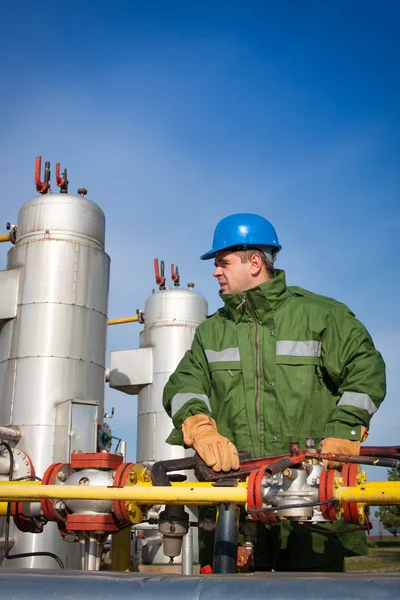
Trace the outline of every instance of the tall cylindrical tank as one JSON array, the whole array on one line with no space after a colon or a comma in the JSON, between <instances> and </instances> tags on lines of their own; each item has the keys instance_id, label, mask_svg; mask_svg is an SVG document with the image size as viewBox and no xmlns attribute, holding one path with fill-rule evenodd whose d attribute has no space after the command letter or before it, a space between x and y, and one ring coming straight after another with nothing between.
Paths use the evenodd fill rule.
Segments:
<instances>
[{"instance_id":1,"label":"tall cylindrical tank","mask_svg":"<svg viewBox=\"0 0 400 600\"><path fill-rule=\"evenodd\" d=\"M208 307L206 299L195 291L174 288L160 291L150 296L145 303L145 325L140 334L140 348L153 347L153 382L142 389L138 396L138 419L137 458L138 462L182 458L194 451L167 444L166 440L172 429L172 422L162 406L163 389L186 351L190 348L197 326L206 318ZM167 563L169 560L157 545L143 548L143 561L151 563ZM194 543L195 554L198 544ZM194 514L191 519L195 519Z\"/></svg>"},{"instance_id":2,"label":"tall cylindrical tank","mask_svg":"<svg viewBox=\"0 0 400 600\"><path fill-rule=\"evenodd\" d=\"M73 448L85 451L96 451L97 420L103 417L108 292L109 282L109 258L104 251L105 231L105 218L103 212L94 202L79 196L49 193L32 199L23 205L19 213L16 245L9 251L7 269L21 269L16 318L6 322L0 332L0 424L18 426L24 435L18 445L31 457L37 476L42 476L47 467L54 461L67 462ZM79 550L74 545L63 542L54 524L48 523L41 535L21 533L12 526L13 548L10 554L48 550L56 553L72 568L77 567ZM5 561L9 567L56 567L54 560L45 556Z\"/></svg>"}]
</instances>

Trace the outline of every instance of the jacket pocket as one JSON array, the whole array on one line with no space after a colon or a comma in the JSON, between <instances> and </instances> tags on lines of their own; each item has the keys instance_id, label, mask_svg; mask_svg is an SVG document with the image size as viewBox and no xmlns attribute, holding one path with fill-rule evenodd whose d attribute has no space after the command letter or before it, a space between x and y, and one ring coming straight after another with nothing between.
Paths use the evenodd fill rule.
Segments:
<instances>
[{"instance_id":1,"label":"jacket pocket","mask_svg":"<svg viewBox=\"0 0 400 600\"><path fill-rule=\"evenodd\" d=\"M228 361L226 362L221 362L209 363L209 368L212 385L212 396L220 403L222 403L234 400L242 391L243 384L241 361Z\"/></svg>"},{"instance_id":2,"label":"jacket pocket","mask_svg":"<svg viewBox=\"0 0 400 600\"><path fill-rule=\"evenodd\" d=\"M319 436L328 417L329 410L324 401L324 387L321 381L320 372L321 358L314 356L292 356L278 355L276 359L276 384L278 396L278 408L283 434L298 437Z\"/></svg>"},{"instance_id":3,"label":"jacket pocket","mask_svg":"<svg viewBox=\"0 0 400 600\"><path fill-rule=\"evenodd\" d=\"M211 398L211 402L212 416L216 421L219 432L230 439L236 446L240 452L240 450L252 451L250 428L248 421L245 400L242 367L240 361L221 362L209 363L210 376L212 381Z\"/></svg>"}]
</instances>

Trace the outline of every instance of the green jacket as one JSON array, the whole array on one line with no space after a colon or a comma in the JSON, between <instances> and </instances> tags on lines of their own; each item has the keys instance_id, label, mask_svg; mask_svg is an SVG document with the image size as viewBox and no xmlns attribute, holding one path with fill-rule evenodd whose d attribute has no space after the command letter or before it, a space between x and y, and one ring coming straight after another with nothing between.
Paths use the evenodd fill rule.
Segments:
<instances>
[{"instance_id":1,"label":"green jacket","mask_svg":"<svg viewBox=\"0 0 400 600\"><path fill-rule=\"evenodd\" d=\"M243 293L221 296L226 305L197 327L191 350L187 352L165 387L163 403L175 427L167 442L174 444L183 444L181 424L189 416L200 413L209 414L215 419L220 433L232 440L239 450L250 452L254 457L288 452L289 441L298 441L303 448L306 437L313 437L318 444L323 437L336 437L354 440L360 440L360 425L369 428L370 419L385 396L385 365L368 332L345 305L329 298L317 295L297 287L286 287L284 271L277 271L274 278Z\"/></svg>"}]
</instances>

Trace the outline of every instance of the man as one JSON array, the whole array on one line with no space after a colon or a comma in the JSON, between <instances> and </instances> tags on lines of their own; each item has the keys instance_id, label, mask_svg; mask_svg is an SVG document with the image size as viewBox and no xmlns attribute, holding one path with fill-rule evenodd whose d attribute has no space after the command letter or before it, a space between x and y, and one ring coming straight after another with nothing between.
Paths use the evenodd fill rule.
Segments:
<instances>
[{"instance_id":1,"label":"man","mask_svg":"<svg viewBox=\"0 0 400 600\"><path fill-rule=\"evenodd\" d=\"M228 216L220 221L215 230L213 248L200 259L215 259L214 276L218 281L224 306L197 328L191 351L187 352L166 386L163 403L175 427L167 442L193 447L208 465L221 472L239 468L238 451L249 451L253 457L288 453L289 442L297 440L304 449L306 437L312 437L323 450L346 454L359 454L361 441L366 438L370 419L385 396L385 366L366 329L344 304L297 287L286 287L285 274L272 266L281 247L275 230L269 221L258 215L245 213ZM344 571L344 555L366 554L365 536L350 531L342 521L326 526L323 535L284 520L280 526L259 527L259 550L255 552L256 569ZM329 462L325 467L334 468L339 466ZM342 533L331 535L335 528Z\"/></svg>"}]
</instances>

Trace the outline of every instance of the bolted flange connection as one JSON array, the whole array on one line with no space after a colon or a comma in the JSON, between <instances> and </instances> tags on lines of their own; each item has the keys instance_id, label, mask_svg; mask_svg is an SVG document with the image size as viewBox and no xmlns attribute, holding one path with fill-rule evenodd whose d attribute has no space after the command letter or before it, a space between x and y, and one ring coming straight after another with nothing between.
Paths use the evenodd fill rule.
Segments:
<instances>
[{"instance_id":1,"label":"bolted flange connection","mask_svg":"<svg viewBox=\"0 0 400 600\"><path fill-rule=\"evenodd\" d=\"M125 525L139 523L143 518L144 506L140 507L133 501L128 502L116 500L76 500L71 499L63 501L46 499L41 501L42 510L43 514L48 521L57 521L60 533L85 531L106 532L117 532ZM43 485L67 485L121 487L139 485L151 481L150 474L142 464L124 463L121 455L104 453L77 453L72 455L71 463L57 463L50 466L43 477Z\"/></svg>"}]
</instances>

